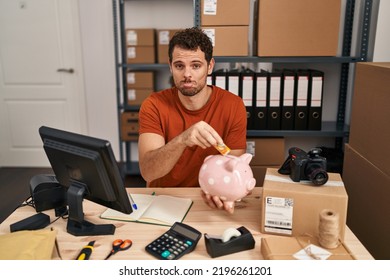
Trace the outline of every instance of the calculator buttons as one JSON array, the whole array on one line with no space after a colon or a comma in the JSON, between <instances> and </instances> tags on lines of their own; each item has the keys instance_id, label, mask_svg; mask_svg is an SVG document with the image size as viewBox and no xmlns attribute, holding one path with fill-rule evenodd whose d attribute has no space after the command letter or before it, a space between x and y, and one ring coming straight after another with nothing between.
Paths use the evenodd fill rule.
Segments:
<instances>
[{"instance_id":1,"label":"calculator buttons","mask_svg":"<svg viewBox=\"0 0 390 280\"><path fill-rule=\"evenodd\" d=\"M182 223L176 222L171 228L171 229L166 232L150 243L145 247L146 251L154 256L159 259L167 260L171 260L178 259L185 254L193 251L201 237L201 233L195 229L187 225Z\"/></svg>"},{"instance_id":2,"label":"calculator buttons","mask_svg":"<svg viewBox=\"0 0 390 280\"><path fill-rule=\"evenodd\" d=\"M193 242L189 240L181 240L177 237L174 237L168 234L164 234L147 246L147 250L153 253L159 255L163 259L171 260L177 258L186 252L193 244Z\"/></svg>"}]
</instances>

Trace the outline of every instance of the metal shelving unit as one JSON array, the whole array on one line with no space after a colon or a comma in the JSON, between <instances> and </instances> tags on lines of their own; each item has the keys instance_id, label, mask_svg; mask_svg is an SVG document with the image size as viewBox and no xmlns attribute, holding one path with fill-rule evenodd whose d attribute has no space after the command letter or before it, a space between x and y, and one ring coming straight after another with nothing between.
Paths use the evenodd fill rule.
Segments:
<instances>
[{"instance_id":1,"label":"metal shelving unit","mask_svg":"<svg viewBox=\"0 0 390 280\"><path fill-rule=\"evenodd\" d=\"M350 57L351 51L355 6L355 0L347 0L346 3L343 34L342 56L338 57L268 57L246 56L222 57L215 57L216 63L236 63L240 62L255 63L267 62L272 63L329 63L339 65L341 71L339 84L337 119L335 122L323 122L322 129L317 131L303 130L248 130L247 135L250 137L283 137L296 136L319 137L330 137L335 138L335 145L336 149L342 149L343 144L349 135L349 126L345 124L345 114L351 63L352 64L359 62L367 61L367 52L373 0L364 0L364 12L362 13L360 39L360 52L359 56ZM126 101L126 81L121 77L125 77L128 70L144 71L149 70L155 71L168 69L168 64L130 64L122 63L125 59L126 48L124 40L120 40L120 38L125 38L125 21L124 4L125 0L113 0L114 24L115 56L117 64L116 74L117 78L118 122L120 119L120 113L124 110L135 111L140 108L136 106L130 106L122 104L121 99ZM125 173L130 174L139 174L138 164L130 162L130 150L129 143L120 141L121 153L121 161L125 163ZM194 0L194 26L200 26L200 4L201 0Z\"/></svg>"}]
</instances>

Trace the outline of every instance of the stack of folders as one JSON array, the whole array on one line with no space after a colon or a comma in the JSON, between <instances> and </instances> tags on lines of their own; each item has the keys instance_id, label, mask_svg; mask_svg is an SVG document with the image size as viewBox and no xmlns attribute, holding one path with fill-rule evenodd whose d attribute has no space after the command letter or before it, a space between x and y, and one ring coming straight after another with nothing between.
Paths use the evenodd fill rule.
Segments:
<instances>
[{"instance_id":1,"label":"stack of folders","mask_svg":"<svg viewBox=\"0 0 390 280\"><path fill-rule=\"evenodd\" d=\"M322 118L322 107L324 76L324 72L318 70L308 69L286 69L276 70L271 72L263 70L258 72L248 69L236 69L232 70L220 69L213 72L209 77L209 83L227 90L241 97L246 107L248 120L247 125L247 130L321 130Z\"/></svg>"}]
</instances>

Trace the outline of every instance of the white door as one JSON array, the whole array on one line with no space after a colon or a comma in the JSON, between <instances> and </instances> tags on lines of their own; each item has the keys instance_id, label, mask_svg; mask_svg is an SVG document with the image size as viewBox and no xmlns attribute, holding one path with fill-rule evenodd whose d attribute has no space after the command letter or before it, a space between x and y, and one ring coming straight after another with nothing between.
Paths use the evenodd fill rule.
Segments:
<instances>
[{"instance_id":1,"label":"white door","mask_svg":"<svg viewBox=\"0 0 390 280\"><path fill-rule=\"evenodd\" d=\"M80 40L80 33L77 0L0 0L0 166L49 166L38 131L39 127L44 125L81 133L86 133L86 123L85 104L83 86Z\"/></svg>"}]
</instances>

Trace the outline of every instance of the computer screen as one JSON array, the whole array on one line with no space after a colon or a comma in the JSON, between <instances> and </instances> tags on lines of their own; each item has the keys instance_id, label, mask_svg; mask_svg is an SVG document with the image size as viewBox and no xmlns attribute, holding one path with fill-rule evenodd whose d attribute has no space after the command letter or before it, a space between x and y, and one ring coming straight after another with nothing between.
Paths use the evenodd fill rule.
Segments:
<instances>
[{"instance_id":1,"label":"computer screen","mask_svg":"<svg viewBox=\"0 0 390 280\"><path fill-rule=\"evenodd\" d=\"M45 126L39 127L39 133L43 142L43 147L59 184L63 186L67 189L68 218L67 231L75 236L113 234L115 230L115 226L111 224L106 224L96 225L84 220L83 203L84 198L99 204L127 214L132 212L131 204L109 141Z\"/></svg>"}]
</instances>

